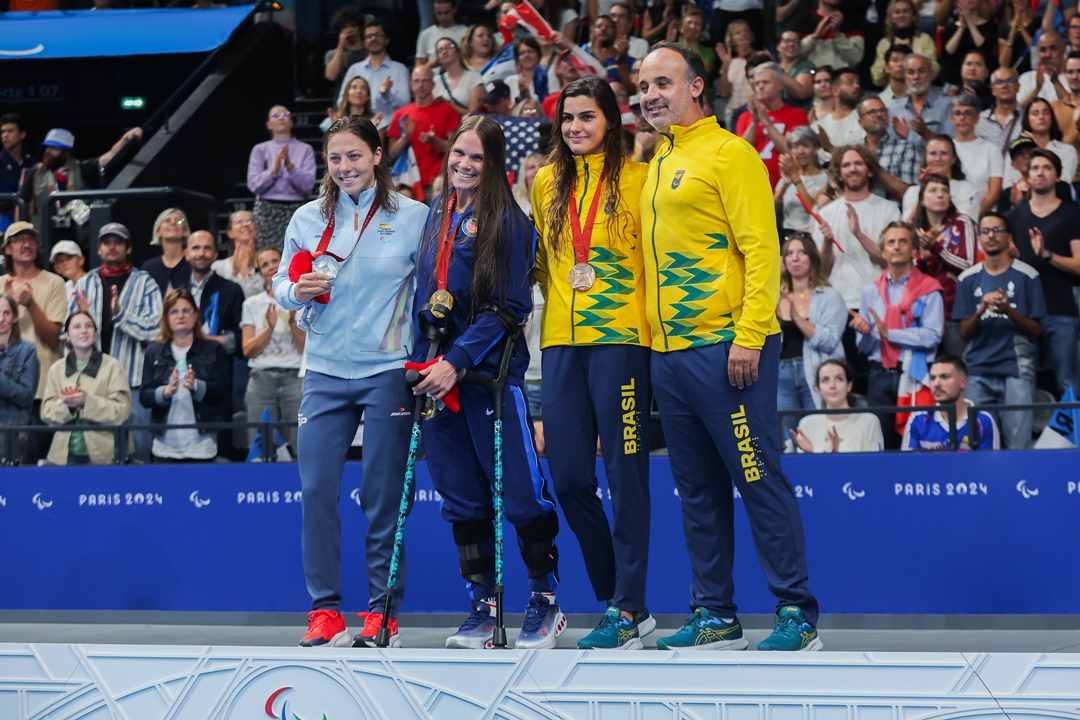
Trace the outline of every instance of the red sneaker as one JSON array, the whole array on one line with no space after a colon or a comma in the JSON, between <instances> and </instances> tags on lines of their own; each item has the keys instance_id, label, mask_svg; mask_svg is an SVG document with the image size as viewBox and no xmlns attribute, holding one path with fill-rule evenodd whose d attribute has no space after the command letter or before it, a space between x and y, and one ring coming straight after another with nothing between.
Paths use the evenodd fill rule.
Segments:
<instances>
[{"instance_id":1,"label":"red sneaker","mask_svg":"<svg viewBox=\"0 0 1080 720\"><path fill-rule=\"evenodd\" d=\"M313 610L308 615L309 625L307 633L298 644L303 647L313 647L326 645L334 647L348 646L350 638L343 615L336 610L328 609Z\"/></svg>"},{"instance_id":2,"label":"red sneaker","mask_svg":"<svg viewBox=\"0 0 1080 720\"><path fill-rule=\"evenodd\" d=\"M353 637L353 647L364 647L377 648L376 640L377 634L382 626L383 617L382 613L368 612L360 612L357 616L364 620L364 629ZM390 635L388 647L392 648L401 647L401 642L399 636L399 627L396 619L390 618L388 622L388 628Z\"/></svg>"}]
</instances>

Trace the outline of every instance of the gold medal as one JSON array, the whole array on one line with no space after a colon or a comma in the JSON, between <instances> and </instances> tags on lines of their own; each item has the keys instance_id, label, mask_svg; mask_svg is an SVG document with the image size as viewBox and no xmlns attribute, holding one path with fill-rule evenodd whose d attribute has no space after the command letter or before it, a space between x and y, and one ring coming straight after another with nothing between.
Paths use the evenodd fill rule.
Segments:
<instances>
[{"instance_id":1,"label":"gold medal","mask_svg":"<svg viewBox=\"0 0 1080 720\"><path fill-rule=\"evenodd\" d=\"M430 299L431 309L432 315L443 320L452 309L454 301L452 296L446 289L439 289L434 292Z\"/></svg>"},{"instance_id":2,"label":"gold medal","mask_svg":"<svg viewBox=\"0 0 1080 720\"><path fill-rule=\"evenodd\" d=\"M569 281L572 288L579 291L587 291L594 285L596 278L595 270L589 263L577 263L572 268L569 274Z\"/></svg>"}]
</instances>

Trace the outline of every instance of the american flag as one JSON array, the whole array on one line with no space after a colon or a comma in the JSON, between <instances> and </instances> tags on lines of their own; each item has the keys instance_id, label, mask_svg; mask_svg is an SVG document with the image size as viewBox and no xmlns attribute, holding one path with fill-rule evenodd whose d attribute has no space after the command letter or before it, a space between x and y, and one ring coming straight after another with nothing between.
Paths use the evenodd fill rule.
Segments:
<instances>
[{"instance_id":1,"label":"american flag","mask_svg":"<svg viewBox=\"0 0 1080 720\"><path fill-rule=\"evenodd\" d=\"M522 162L528 155L537 151L539 138L537 127L544 119L532 117L498 116L489 116L500 125L506 137L507 173L516 173Z\"/></svg>"}]
</instances>

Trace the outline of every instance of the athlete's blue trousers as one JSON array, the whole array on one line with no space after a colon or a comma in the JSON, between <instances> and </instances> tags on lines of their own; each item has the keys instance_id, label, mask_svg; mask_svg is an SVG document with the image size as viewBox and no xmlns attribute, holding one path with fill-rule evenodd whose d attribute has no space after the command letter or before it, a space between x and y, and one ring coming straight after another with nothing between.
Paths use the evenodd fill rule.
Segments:
<instances>
[{"instance_id":1,"label":"athlete's blue trousers","mask_svg":"<svg viewBox=\"0 0 1080 720\"><path fill-rule=\"evenodd\" d=\"M494 519L494 412L490 392L478 386L465 384L459 387L460 412L454 413L445 409L424 423L423 439L434 487L442 497L442 517L453 525L491 523ZM503 395L502 459L503 465L503 504L505 517L518 531L519 547L525 547L521 535L522 529L543 527L542 537L533 537L534 542L550 546L551 553L557 558L554 540L558 527L554 499L540 468L533 440L531 420L522 388L508 384ZM531 592L553 592L557 583L557 572L553 571L529 579ZM493 573L487 571L485 584L472 583L471 592L474 599L491 598L494 581ZM494 558L494 543L490 537L482 542L484 556Z\"/></svg>"},{"instance_id":2,"label":"athlete's blue trousers","mask_svg":"<svg viewBox=\"0 0 1080 720\"><path fill-rule=\"evenodd\" d=\"M550 346L542 354L542 401L549 467L555 491L567 522L577 538L597 601L610 601L620 609L634 612L646 609L646 582L650 533L649 448L649 417L651 406L650 349L628 345ZM614 519L610 527L601 499L597 496L596 455L598 436L603 456Z\"/></svg>"},{"instance_id":3,"label":"athlete's blue trousers","mask_svg":"<svg viewBox=\"0 0 1080 720\"><path fill-rule=\"evenodd\" d=\"M297 448L302 491L302 552L305 575L313 609L339 609L341 605L341 527L338 506L345 458L363 415L363 479L359 499L367 521L366 554L369 591L368 610L382 613L407 457L414 400L406 384L404 368L362 379L348 380L309 371L306 375L300 409ZM391 611L394 617L404 595L407 567L403 548L401 553Z\"/></svg>"},{"instance_id":4,"label":"athlete's blue trousers","mask_svg":"<svg viewBox=\"0 0 1080 720\"><path fill-rule=\"evenodd\" d=\"M729 343L652 355L652 384L659 408L676 488L680 496L686 543L692 567L692 608L703 607L719 617L733 618L737 609L732 571L734 560L734 513L733 480L748 515L758 558L772 593L778 598L778 607L793 605L801 608L807 621L816 623L819 605L809 589L803 523L791 483L781 470L777 415L777 393L780 335L768 337L760 354L759 380L741 390L730 384L727 375Z\"/></svg>"}]
</instances>

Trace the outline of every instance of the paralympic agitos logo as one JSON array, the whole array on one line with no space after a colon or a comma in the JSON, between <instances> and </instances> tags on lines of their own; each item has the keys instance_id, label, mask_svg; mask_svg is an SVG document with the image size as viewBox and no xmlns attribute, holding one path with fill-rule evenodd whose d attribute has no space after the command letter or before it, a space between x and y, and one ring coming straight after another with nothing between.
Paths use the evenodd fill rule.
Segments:
<instances>
[{"instance_id":1,"label":"paralympic agitos logo","mask_svg":"<svg viewBox=\"0 0 1080 720\"><path fill-rule=\"evenodd\" d=\"M281 715L275 714L274 707L275 701L286 692L293 689L287 686L274 691L268 698L265 704L265 711L267 716L279 720L304 720L298 715L294 713L291 716L288 711L288 703L287 699L281 699ZM328 720L326 713L323 713L322 720Z\"/></svg>"}]
</instances>

